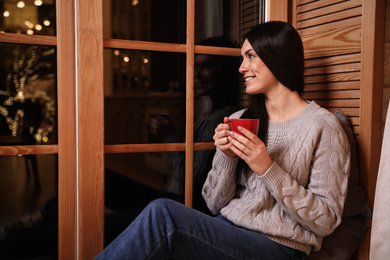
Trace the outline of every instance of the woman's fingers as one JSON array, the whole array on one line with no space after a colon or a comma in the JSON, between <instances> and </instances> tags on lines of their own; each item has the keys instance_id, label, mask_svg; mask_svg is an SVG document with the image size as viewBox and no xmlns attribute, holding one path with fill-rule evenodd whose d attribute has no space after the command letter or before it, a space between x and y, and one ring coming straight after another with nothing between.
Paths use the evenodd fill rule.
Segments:
<instances>
[{"instance_id":1,"label":"woman's fingers","mask_svg":"<svg viewBox=\"0 0 390 260\"><path fill-rule=\"evenodd\" d=\"M245 129L241 130L239 129L245 136L241 135L237 133L231 132L228 139L229 141L229 149L246 162L251 169L258 174L261 175L269 168L272 163L272 161L268 154L265 146L263 142L259 138L249 131ZM247 138L252 136L252 139Z\"/></svg>"}]
</instances>

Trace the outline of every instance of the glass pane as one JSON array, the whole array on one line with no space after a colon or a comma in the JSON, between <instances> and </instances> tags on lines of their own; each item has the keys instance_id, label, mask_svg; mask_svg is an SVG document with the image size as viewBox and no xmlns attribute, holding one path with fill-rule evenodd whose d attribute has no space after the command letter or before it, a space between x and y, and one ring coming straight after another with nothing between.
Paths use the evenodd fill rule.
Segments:
<instances>
[{"instance_id":1,"label":"glass pane","mask_svg":"<svg viewBox=\"0 0 390 260\"><path fill-rule=\"evenodd\" d=\"M104 1L104 37L107 38L146 41L178 43L185 43L186 39L186 1L180 0L167 0L163 1L149 0L112 0L110 1Z\"/></svg>"},{"instance_id":2,"label":"glass pane","mask_svg":"<svg viewBox=\"0 0 390 260\"><path fill-rule=\"evenodd\" d=\"M131 222L148 203L153 200L159 198L169 198L184 203L185 152L160 152L156 153L114 154L106 154L105 161L105 207L109 209L111 213L106 215L105 240L106 245L130 224ZM194 155L194 170L193 207L210 215L201 193L202 187L208 172L211 167L212 159L215 151L197 151Z\"/></svg>"},{"instance_id":3,"label":"glass pane","mask_svg":"<svg viewBox=\"0 0 390 260\"><path fill-rule=\"evenodd\" d=\"M259 23L264 21L264 4L265 0L196 0L195 12L195 43L199 43L206 39L216 37L223 37L239 44L241 44L243 40L243 36L250 28Z\"/></svg>"},{"instance_id":4,"label":"glass pane","mask_svg":"<svg viewBox=\"0 0 390 260\"><path fill-rule=\"evenodd\" d=\"M0 32L36 35L48 35L52 36L56 35L56 26L55 22L56 18L55 4L55 0L31 0L27 1L5 0L0 0L0 7L1 14L0 23Z\"/></svg>"},{"instance_id":5,"label":"glass pane","mask_svg":"<svg viewBox=\"0 0 390 260\"><path fill-rule=\"evenodd\" d=\"M106 144L133 143L183 142L185 134L185 54L143 51L117 50L106 49L104 62L105 76L105 136Z\"/></svg>"},{"instance_id":6,"label":"glass pane","mask_svg":"<svg viewBox=\"0 0 390 260\"><path fill-rule=\"evenodd\" d=\"M57 96L56 77L57 73L56 66L56 48L51 46L22 45L0 44L0 55L2 58L0 64L0 145L17 145L57 143Z\"/></svg>"},{"instance_id":7,"label":"glass pane","mask_svg":"<svg viewBox=\"0 0 390 260\"><path fill-rule=\"evenodd\" d=\"M0 256L1 259L28 259L45 256L51 259L56 259L57 255L57 210L56 206L57 188L57 155L26 155L22 156L0 156L0 167L1 171L0 178L0 227L8 226L5 233L2 233ZM34 226L28 227L31 223L27 217L33 215L37 217L40 210L45 207L46 217L44 222L41 222L42 218L34 218L34 223L40 223ZM22 224L11 226L10 224L22 219L26 228L20 228Z\"/></svg>"}]
</instances>

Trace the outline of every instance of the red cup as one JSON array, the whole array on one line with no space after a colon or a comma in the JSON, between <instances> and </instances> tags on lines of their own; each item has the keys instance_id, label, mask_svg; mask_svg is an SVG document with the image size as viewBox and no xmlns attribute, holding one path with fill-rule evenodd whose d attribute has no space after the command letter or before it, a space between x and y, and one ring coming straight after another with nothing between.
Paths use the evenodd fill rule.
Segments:
<instances>
[{"instance_id":1,"label":"red cup","mask_svg":"<svg viewBox=\"0 0 390 260\"><path fill-rule=\"evenodd\" d=\"M231 131L241 134L241 133L238 129L239 125L240 126L250 131L256 135L258 134L259 123L259 119L232 119L226 124L229 124L231 127Z\"/></svg>"}]
</instances>

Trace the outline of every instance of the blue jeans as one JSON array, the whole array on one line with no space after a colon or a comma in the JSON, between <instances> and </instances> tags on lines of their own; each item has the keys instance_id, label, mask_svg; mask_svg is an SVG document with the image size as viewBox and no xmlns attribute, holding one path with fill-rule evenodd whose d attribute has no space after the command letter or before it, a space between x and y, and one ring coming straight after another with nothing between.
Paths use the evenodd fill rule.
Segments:
<instances>
[{"instance_id":1,"label":"blue jeans","mask_svg":"<svg viewBox=\"0 0 390 260\"><path fill-rule=\"evenodd\" d=\"M167 259L210 259L214 260L219 259L303 259L305 255L303 252L289 248L274 242L265 236L256 232L237 227L221 216L217 217L212 217L188 207L180 203L167 199L158 199L151 202L133 222L110 244L94 260L154 259L158 260Z\"/></svg>"}]
</instances>

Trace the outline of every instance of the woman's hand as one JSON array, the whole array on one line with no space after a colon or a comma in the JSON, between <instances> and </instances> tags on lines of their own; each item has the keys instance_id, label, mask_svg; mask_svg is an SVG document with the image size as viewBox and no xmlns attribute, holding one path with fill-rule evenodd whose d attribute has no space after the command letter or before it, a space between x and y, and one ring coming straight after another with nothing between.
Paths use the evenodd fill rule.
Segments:
<instances>
[{"instance_id":1,"label":"woman's hand","mask_svg":"<svg viewBox=\"0 0 390 260\"><path fill-rule=\"evenodd\" d=\"M228 144L229 149L236 155L238 156L246 162L250 168L260 176L264 174L272 164L272 161L267 152L265 145L258 137L248 130L242 127L238 127L238 129L241 133L241 134L230 131L228 138L229 143Z\"/></svg>"},{"instance_id":2,"label":"woman's hand","mask_svg":"<svg viewBox=\"0 0 390 260\"><path fill-rule=\"evenodd\" d=\"M227 117L224 118L224 123L220 124L216 127L214 136L213 137L215 146L219 148L225 155L232 158L237 157L237 156L234 152L230 150L228 136L229 138L230 132L230 125L226 124L231 120Z\"/></svg>"}]
</instances>

